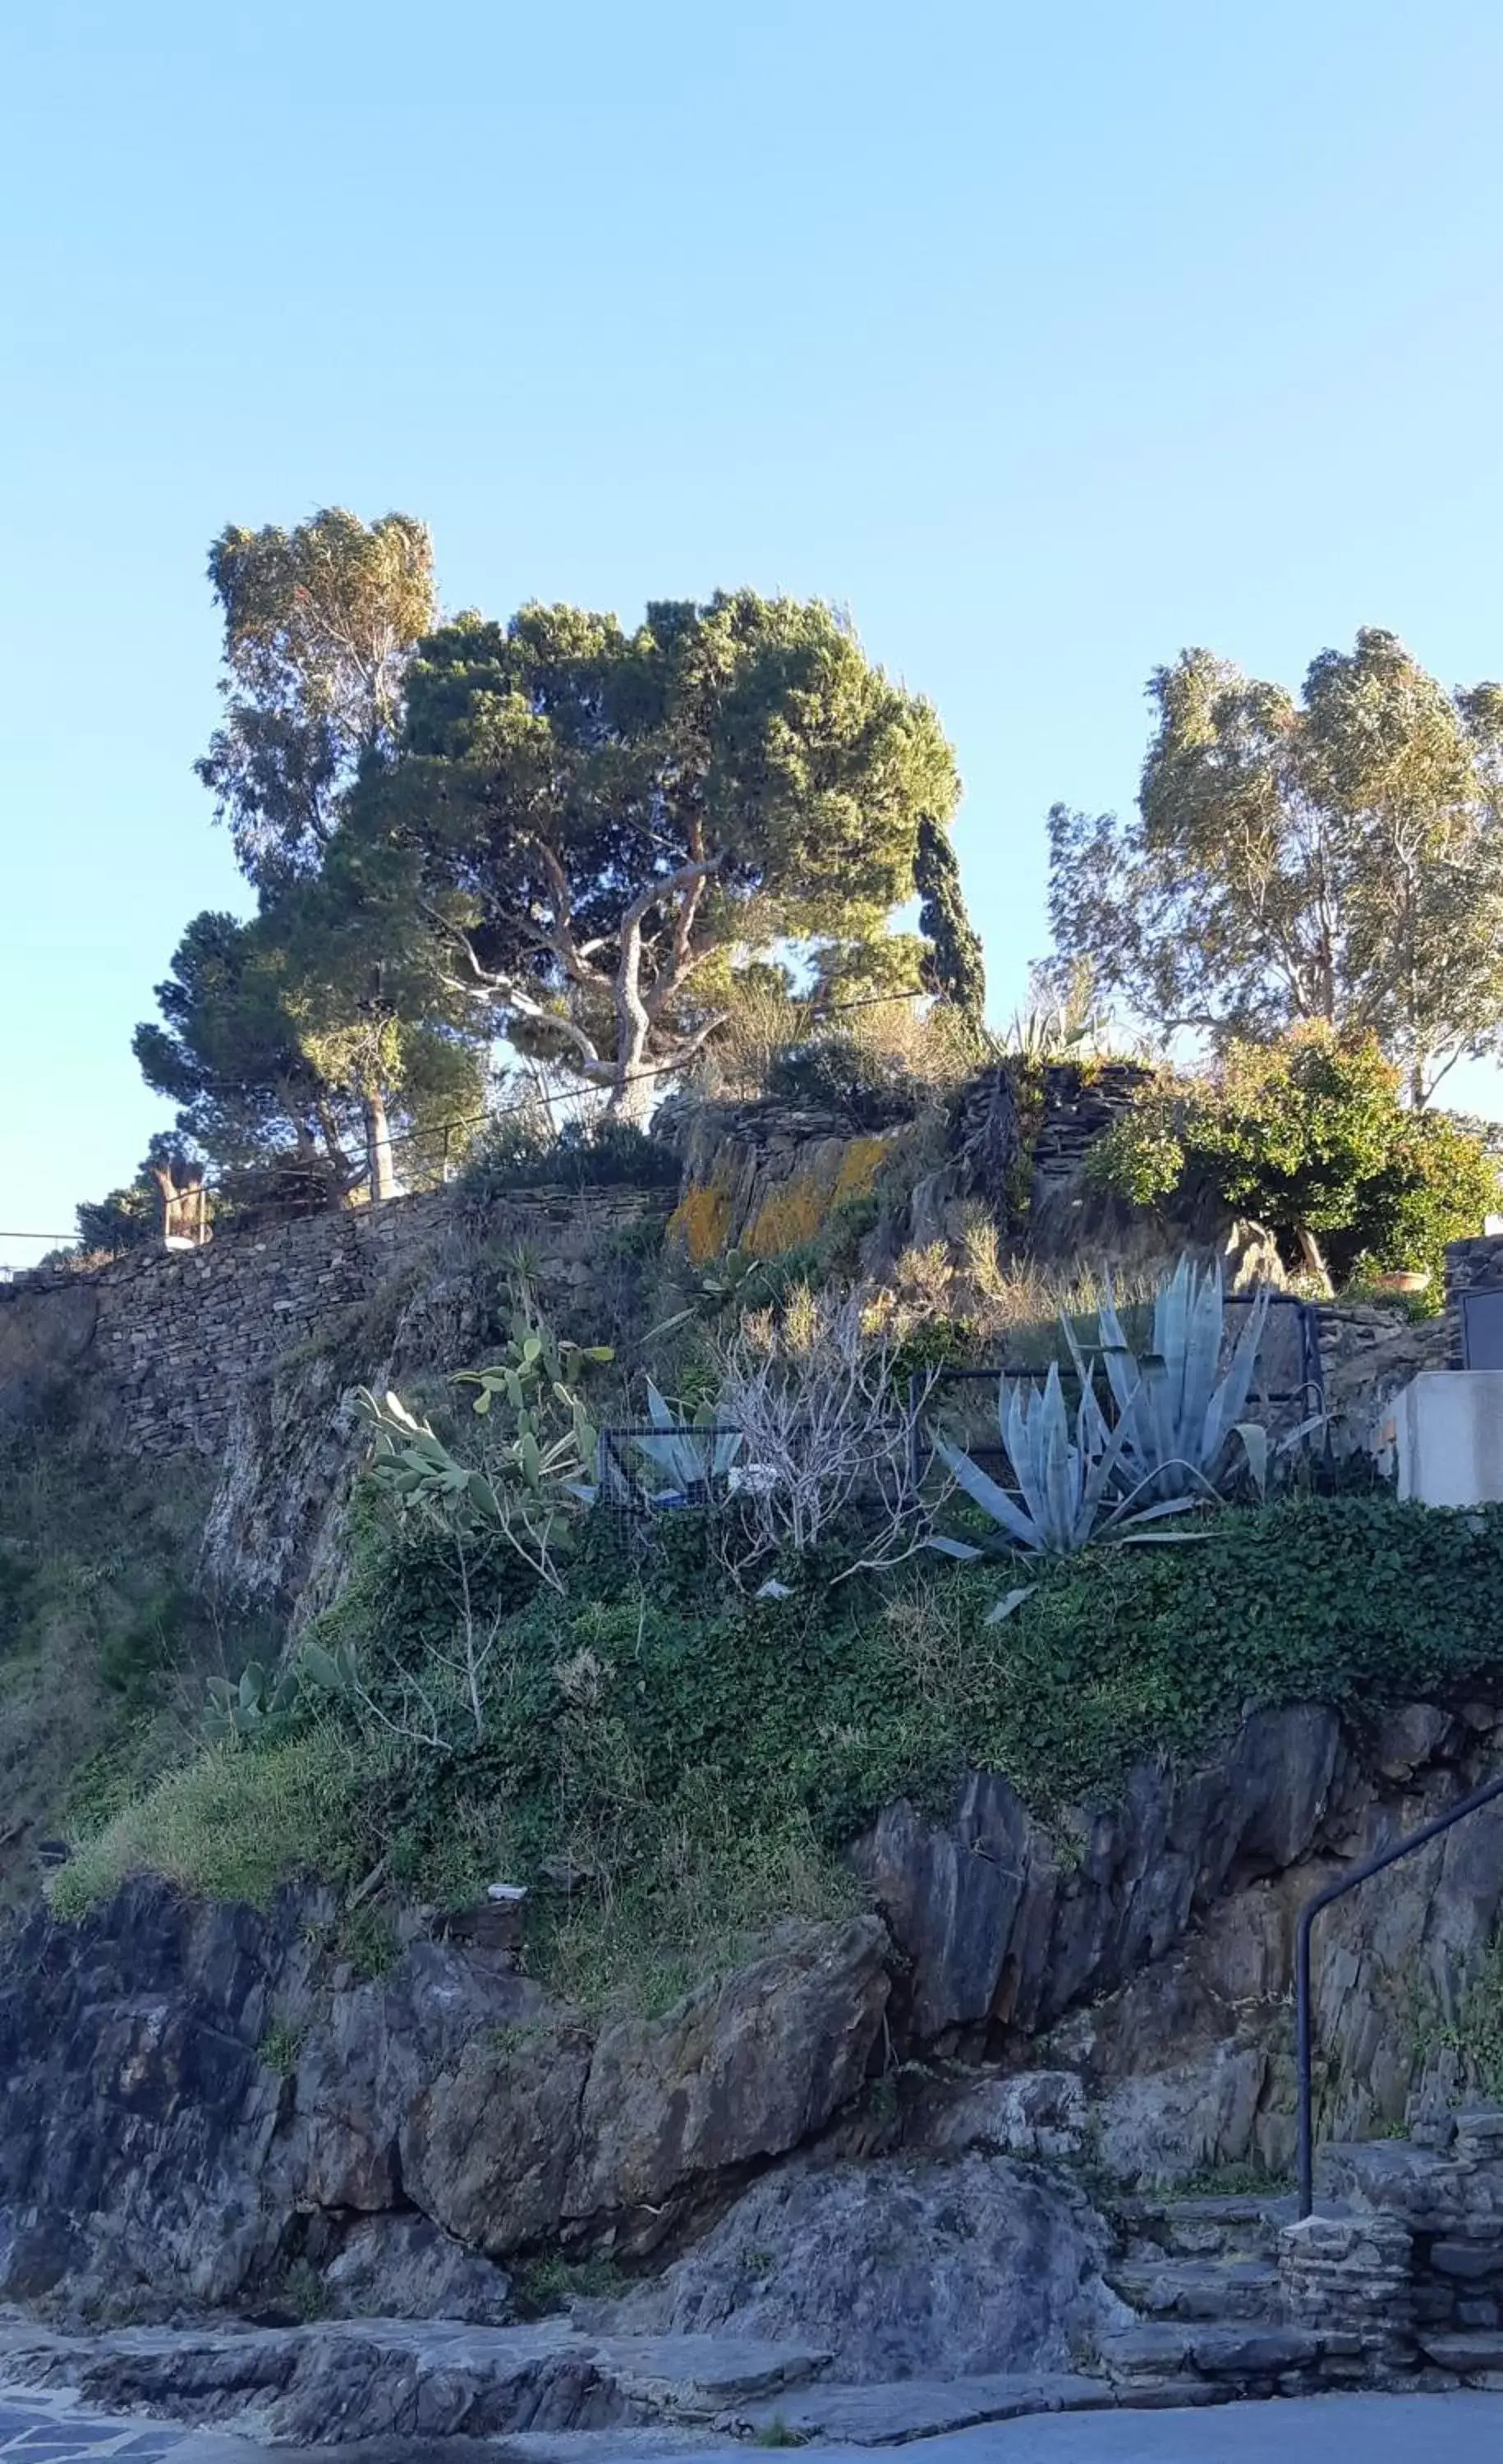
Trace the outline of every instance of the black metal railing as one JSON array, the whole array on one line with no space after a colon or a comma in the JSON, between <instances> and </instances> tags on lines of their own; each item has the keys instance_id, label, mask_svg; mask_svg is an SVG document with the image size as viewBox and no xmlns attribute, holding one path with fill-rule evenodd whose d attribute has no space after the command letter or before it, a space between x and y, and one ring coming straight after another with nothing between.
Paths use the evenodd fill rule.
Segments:
<instances>
[{"instance_id":1,"label":"black metal railing","mask_svg":"<svg viewBox=\"0 0 1503 2464\"><path fill-rule=\"evenodd\" d=\"M1295 1969L1298 2167L1298 2215L1301 2220L1311 2215L1314 2204L1314 2143L1312 1938L1315 1922L1322 1911L1380 1873L1431 1842L1465 1818L1503 1795L1503 1774L1483 1785L1410 1835L1405 1836L1315 1896L1302 1911L1296 1932Z\"/></svg>"},{"instance_id":2,"label":"black metal railing","mask_svg":"<svg viewBox=\"0 0 1503 2464\"><path fill-rule=\"evenodd\" d=\"M1293 1310L1296 1351L1293 1382L1275 1386L1254 1382L1249 1403L1267 1412L1288 1411L1313 1425L1325 1423L1326 1401L1317 1307L1293 1294L1271 1291L1226 1295L1227 1310L1251 1306L1260 1296L1272 1308ZM921 1400L940 1410L947 1397L975 1389L1042 1381L1048 1373L1050 1358L1009 1356L1005 1348L1001 1357L981 1368L941 1367L920 1393L923 1380L909 1380L909 1408L915 1415ZM978 1437L964 1429L949 1433L962 1437L969 1457L984 1469L1001 1468L1005 1485L1011 1486L1008 1460L999 1436L991 1437L989 1426ZM1053 1356L1069 1399L1073 1400L1079 1393L1079 1375L1072 1359ZM1081 1354L1094 1367L1105 1357L1100 1342L1081 1340ZM1263 1366L1264 1349L1260 1344L1259 1366Z\"/></svg>"}]
</instances>

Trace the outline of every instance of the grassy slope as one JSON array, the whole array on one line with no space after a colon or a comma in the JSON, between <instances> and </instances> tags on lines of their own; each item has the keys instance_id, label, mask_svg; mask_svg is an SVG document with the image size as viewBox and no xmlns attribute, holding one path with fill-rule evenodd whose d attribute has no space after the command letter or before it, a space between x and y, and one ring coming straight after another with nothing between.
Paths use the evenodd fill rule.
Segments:
<instances>
[{"instance_id":1,"label":"grassy slope","mask_svg":"<svg viewBox=\"0 0 1503 2464\"><path fill-rule=\"evenodd\" d=\"M234 1650L191 1588L208 1488L197 1465L133 1466L96 1451L54 1412L0 1445L0 1906L35 1899L41 1840L97 1821L183 1758L198 1727L206 1671Z\"/></svg>"},{"instance_id":2,"label":"grassy slope","mask_svg":"<svg viewBox=\"0 0 1503 2464\"><path fill-rule=\"evenodd\" d=\"M725 1959L780 1912L815 1913L849 1900L837 1851L888 1797L906 1792L937 1806L965 1765L1003 1771L1043 1813L1111 1789L1130 1761L1161 1747L1195 1750L1259 1704L1320 1697L1361 1719L1373 1705L1497 1669L1503 1586L1503 1509L1448 1516L1365 1495L1224 1513L1203 1541L1097 1552L1047 1574L1032 1599L1003 1626L985 1624L986 1608L1016 1573L917 1566L888 1588L808 1584L785 1603L749 1601L716 1580L687 1525L671 1550L632 1564L603 1529L580 1555L567 1602L546 1595L507 1607L516 1586L503 1569L475 1605L499 1614L479 1737L455 1713L452 1752L407 1747L345 1717L298 1726L255 1750L208 1756L115 1819L67 1872L58 1904L77 1909L136 1865L160 1867L191 1887L258 1896L300 1864L351 1880L385 1855L395 1885L421 1897L459 1899L488 1878L535 1879L545 1861L570 1859L582 1887L551 1901L537 1951L555 1980L590 1999L631 1980L640 1999L664 2000L697 1968ZM452 1644L455 1596L443 1551L367 1524L352 1586L329 1623L355 1640L372 1672Z\"/></svg>"}]
</instances>

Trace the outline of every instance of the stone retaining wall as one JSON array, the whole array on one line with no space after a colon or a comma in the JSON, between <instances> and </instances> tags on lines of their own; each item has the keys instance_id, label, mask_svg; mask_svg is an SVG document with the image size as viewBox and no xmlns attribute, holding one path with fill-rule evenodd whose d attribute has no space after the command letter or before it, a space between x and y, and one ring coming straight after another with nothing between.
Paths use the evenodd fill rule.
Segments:
<instances>
[{"instance_id":1,"label":"stone retaining wall","mask_svg":"<svg viewBox=\"0 0 1503 2464\"><path fill-rule=\"evenodd\" d=\"M366 1208L312 1215L255 1232L223 1236L199 1250L133 1257L87 1273L39 1272L0 1287L0 1407L24 1410L28 1397L60 1376L85 1381L114 1442L138 1455L220 1454L228 1439L236 1403L248 1381L372 1300L396 1278L443 1272L453 1236L452 1193L439 1190ZM588 1280L603 1243L666 1206L661 1194L609 1189L526 1191L497 1206L493 1228L498 1242L526 1243L536 1254L542 1303L558 1307Z\"/></svg>"},{"instance_id":2,"label":"stone retaining wall","mask_svg":"<svg viewBox=\"0 0 1503 2464\"><path fill-rule=\"evenodd\" d=\"M1496 2385L1503 2363L1503 2111L1478 2106L1416 2128L1416 2139L1330 2145L1320 2153L1320 2191L1333 2210L1290 2226L1280 2237L1279 2268L1287 2317L1329 2339L1344 2330L1360 2337L1349 2375L1376 2385L1403 2386L1407 2372L1429 2384L1438 2371L1452 2383Z\"/></svg>"},{"instance_id":3,"label":"stone retaining wall","mask_svg":"<svg viewBox=\"0 0 1503 2464\"><path fill-rule=\"evenodd\" d=\"M1503 1287L1503 1235L1488 1234L1448 1244L1446 1253L1446 1301L1445 1317L1449 1366L1459 1369L1464 1366L1462 1299L1467 1292Z\"/></svg>"}]
</instances>

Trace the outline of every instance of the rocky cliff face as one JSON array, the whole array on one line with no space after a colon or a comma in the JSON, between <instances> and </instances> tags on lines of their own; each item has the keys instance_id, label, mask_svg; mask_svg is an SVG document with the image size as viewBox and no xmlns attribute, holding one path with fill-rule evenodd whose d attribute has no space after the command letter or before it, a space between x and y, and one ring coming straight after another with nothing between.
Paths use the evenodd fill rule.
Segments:
<instances>
[{"instance_id":1,"label":"rocky cliff face","mask_svg":"<svg viewBox=\"0 0 1503 2464\"><path fill-rule=\"evenodd\" d=\"M268 2286L294 2258L341 2263L336 2289L362 2277L380 2306L413 2307L413 2277L467 2250L493 2261L560 2239L644 2254L661 2243L713 2189L818 2135L867 2078L888 1997L888 1937L875 1916L839 1926L794 1928L762 1959L657 2021L622 2021L593 2034L524 1977L438 1943L416 1943L384 1980L361 1983L327 1954L336 1910L320 1896L284 1898L272 1911L188 1904L161 1883L140 1881L75 1929L36 1917L7 1949L0 1990L0 2284L16 2299L62 2292L71 2303L223 2304Z\"/></svg>"},{"instance_id":2,"label":"rocky cliff face","mask_svg":"<svg viewBox=\"0 0 1503 2464\"><path fill-rule=\"evenodd\" d=\"M1044 1831L997 1777L967 1778L946 1822L894 1805L855 1853L873 1912L837 1925L791 1927L756 1961L663 2016L591 2027L494 1957L422 1939L379 1982L359 1982L333 1952L336 1908L318 1894L256 1911L189 1904L144 1881L76 1928L37 1916L0 1960L0 2293L87 2307L243 2304L301 2262L336 2306L496 2317L506 2307L506 2269L539 2250L608 2251L632 2265L672 2257L741 2196L849 2251L853 2282L867 2265L851 2216L889 2240L913 2203L951 2215L934 2181L1003 2205L986 2231L1027 2244L1028 2198L953 2168L1086 2154L1127 2186L1251 2158L1280 2168L1290 2152L1290 1949L1298 1906L1332 1873L1459 1793L1498 1757L1495 1704L1411 1705L1358 1740L1320 1705L1257 1715L1208 1767L1136 1771L1116 1805ZM1426 2049L1424 2013L1451 2011L1503 1897L1503 1806L1495 1806L1341 1906L1320 1934L1318 2019L1328 2128L1357 2134L1455 2084L1454 2057ZM662 2299L707 2321L766 2221L754 2206ZM823 2168L875 2159L890 2186L839 2193ZM1075 2220L1072 2283L1088 2271L1090 2232Z\"/></svg>"},{"instance_id":3,"label":"rocky cliff face","mask_svg":"<svg viewBox=\"0 0 1503 2464\"><path fill-rule=\"evenodd\" d=\"M967 1206L983 1206L1004 1233L1027 1230L1050 1253L1074 1250L1086 1156L1106 1130L1128 1109L1149 1074L1129 1064L1047 1066L1030 1088L1028 1117L1019 1107L1015 1065L1002 1063L979 1071L949 1107L930 1105L921 1125L915 1126L926 1100L921 1087L908 1088L908 1102L881 1100L867 1117L857 1100L846 1111L771 1099L731 1106L700 1105L668 1112L662 1128L680 1141L685 1185L670 1229L693 1262L734 1248L767 1257L812 1239L835 1207L873 1193L884 1171L917 1138L924 1149L938 1147L917 1177L902 1236L921 1245L956 1235Z\"/></svg>"},{"instance_id":4,"label":"rocky cliff face","mask_svg":"<svg viewBox=\"0 0 1503 2464\"><path fill-rule=\"evenodd\" d=\"M1498 1767L1500 1718L1496 1703L1417 1704L1378 1716L1362 1738L1316 1705L1253 1715L1226 1753L1199 1770L1140 1766L1113 1806L1045 1832L997 1778L968 1779L948 1825L924 1823L904 1804L889 1808L858 1857L906 1965L895 1992L895 2023L943 2054L989 2057L1015 2071L1043 2059L1084 2091L1057 2144L1088 2148L1124 2183L1175 2180L1205 2167L1255 2161L1282 2172L1293 2149L1292 1987L1294 1925L1306 1899L1343 1870L1423 1822ZM1316 2029L1322 2062L1324 2127L1353 2137L1400 2120L1409 2097L1443 2100L1457 2083L1457 2057L1444 2042L1467 1978L1491 1942L1503 1898L1503 1804L1493 1805L1340 1904L1322 1920L1316 1942Z\"/></svg>"}]
</instances>

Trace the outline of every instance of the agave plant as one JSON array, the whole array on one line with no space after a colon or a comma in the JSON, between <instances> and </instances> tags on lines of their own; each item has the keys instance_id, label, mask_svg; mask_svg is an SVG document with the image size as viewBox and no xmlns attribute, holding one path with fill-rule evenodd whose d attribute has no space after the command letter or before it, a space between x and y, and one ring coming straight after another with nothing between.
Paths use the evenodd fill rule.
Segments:
<instances>
[{"instance_id":1,"label":"agave plant","mask_svg":"<svg viewBox=\"0 0 1503 2464\"><path fill-rule=\"evenodd\" d=\"M632 1439L634 1449L664 1478L667 1487L651 1493L652 1504L674 1505L704 1491L728 1474L744 1442L740 1432L718 1427L717 1406L701 1403L691 1421L679 1419L651 1379L647 1383L649 1412L656 1434Z\"/></svg>"},{"instance_id":2,"label":"agave plant","mask_svg":"<svg viewBox=\"0 0 1503 2464\"><path fill-rule=\"evenodd\" d=\"M1155 1297L1151 1350L1135 1358L1117 1315L1110 1285L1098 1316L1103 1366L1125 1440L1121 1467L1140 1495L1158 1500L1213 1494L1226 1477L1234 1448L1239 1444L1260 1490L1267 1477L1267 1435L1262 1426L1244 1418L1270 1307L1267 1290L1256 1294L1223 1372L1226 1313L1224 1284L1219 1265L1203 1271L1184 1256ZM1063 1330L1085 1391L1089 1391L1085 1357L1068 1319Z\"/></svg>"},{"instance_id":3,"label":"agave plant","mask_svg":"<svg viewBox=\"0 0 1503 2464\"><path fill-rule=\"evenodd\" d=\"M736 1247L699 1273L694 1301L649 1330L645 1341L654 1341L696 1320L702 1313L718 1313L733 1308L743 1310L753 1300L758 1285L768 1277L768 1262Z\"/></svg>"},{"instance_id":4,"label":"agave plant","mask_svg":"<svg viewBox=\"0 0 1503 2464\"><path fill-rule=\"evenodd\" d=\"M1201 1271L1183 1258L1155 1296L1152 1351L1135 1357L1109 1292L1098 1313L1100 1347L1115 1417L1110 1421L1094 1384L1094 1369L1067 1316L1060 1323L1080 1380L1081 1397L1072 1429L1056 1362L1043 1389L1030 1382L1003 1392L998 1419L1017 1495L987 1477L965 1452L936 1436L936 1450L963 1489L1015 1547L1039 1554L1071 1554L1103 1534L1128 1539L1184 1536L1142 1529L1215 1495L1238 1443L1261 1492L1266 1482L1269 1451L1266 1430L1244 1418L1270 1303L1267 1292L1256 1296L1224 1370L1225 1294L1219 1267ZM952 1555L973 1558L989 1552L969 1543L938 1537L930 1544ZM1304 1423L1285 1444L1297 1441L1312 1423Z\"/></svg>"},{"instance_id":5,"label":"agave plant","mask_svg":"<svg viewBox=\"0 0 1503 2464\"><path fill-rule=\"evenodd\" d=\"M1056 1362L1042 1388L1030 1380L999 1390L999 1425L1018 1493L1012 1494L986 1474L966 1452L936 1434L934 1446L958 1485L1017 1548L1044 1556L1072 1554L1099 1535L1116 1530L1129 1537L1137 1527L1186 1509L1192 1499L1148 1502L1125 1473L1134 1419L1132 1408L1109 1428L1087 1369L1081 1400L1072 1424ZM972 1562L992 1552L966 1541L937 1535L929 1543L943 1553Z\"/></svg>"}]
</instances>

